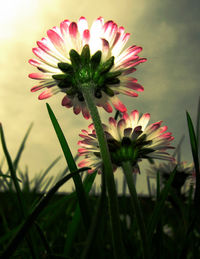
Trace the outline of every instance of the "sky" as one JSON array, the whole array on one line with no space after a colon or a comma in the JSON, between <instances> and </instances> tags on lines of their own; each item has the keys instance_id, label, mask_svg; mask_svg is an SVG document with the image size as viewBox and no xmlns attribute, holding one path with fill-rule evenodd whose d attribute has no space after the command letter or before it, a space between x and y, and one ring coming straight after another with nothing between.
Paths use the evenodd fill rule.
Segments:
<instances>
[{"instance_id":1,"label":"sky","mask_svg":"<svg viewBox=\"0 0 200 259\"><path fill-rule=\"evenodd\" d=\"M27 165L30 178L47 168L54 159L61 155L61 159L50 174L55 175L65 168L65 161L47 113L46 102L50 104L64 132L73 154L76 154L80 130L86 128L92 122L85 120L81 115L75 116L71 109L66 109L60 105L63 95L60 93L47 100L41 101L37 99L38 93L31 93L30 89L36 82L28 78L28 74L36 71L34 67L28 64L29 58L35 58L31 48L36 47L36 41L47 35L46 31L54 26L59 26L60 22L66 19L77 21L81 16L85 16L90 24L100 15L106 20L113 20L120 26L124 26L126 32L130 32L131 36L126 47L134 44L144 47L139 56L147 58L147 62L138 66L137 71L133 74L144 87L144 91L136 98L121 95L120 99L126 104L129 112L137 108L142 113L151 113L151 123L162 120L164 125L168 125L168 131L172 132L175 139L172 144L176 147L182 136L185 136L181 152L182 160L192 162L186 119L186 109L196 124L198 100L200 94L199 87L200 75L199 71L200 63L200 20L199 16L200 2L192 0L167 0L163 1L153 0L142 0L138 1L130 0L118 1L120 0L103 1L89 0L84 1L54 0L1 0L0 17L0 76L1 80L0 97L0 120L4 129L7 145L13 159L29 125L33 122L34 124L19 166L23 171ZM138 178L138 191L143 192L146 188L145 174L143 171ZM103 122L107 121L108 115L100 109ZM114 175L121 181L123 175L119 172ZM0 162L3 158L3 153L0 146ZM64 187L66 191L71 188L71 183ZM149 164L143 163L140 168L144 168Z\"/></svg>"}]
</instances>

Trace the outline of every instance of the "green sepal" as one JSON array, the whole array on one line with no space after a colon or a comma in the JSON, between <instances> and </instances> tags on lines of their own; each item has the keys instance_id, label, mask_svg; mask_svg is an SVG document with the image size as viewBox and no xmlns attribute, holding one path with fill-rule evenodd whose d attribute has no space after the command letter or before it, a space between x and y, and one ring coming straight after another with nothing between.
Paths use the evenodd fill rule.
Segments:
<instances>
[{"instance_id":1,"label":"green sepal","mask_svg":"<svg viewBox=\"0 0 200 259\"><path fill-rule=\"evenodd\" d=\"M76 90L72 88L66 90L67 95L72 96L76 94Z\"/></svg>"},{"instance_id":2,"label":"green sepal","mask_svg":"<svg viewBox=\"0 0 200 259\"><path fill-rule=\"evenodd\" d=\"M147 158L150 164L154 164L155 163L153 159L148 157Z\"/></svg>"},{"instance_id":3,"label":"green sepal","mask_svg":"<svg viewBox=\"0 0 200 259\"><path fill-rule=\"evenodd\" d=\"M81 58L80 56L76 50L72 49L72 51L71 49L69 53L71 61L73 68L75 68L75 71L77 68L78 70L81 64Z\"/></svg>"},{"instance_id":4,"label":"green sepal","mask_svg":"<svg viewBox=\"0 0 200 259\"><path fill-rule=\"evenodd\" d=\"M113 56L110 58L104 63L100 65L99 69L98 69L100 74L106 73L111 69L114 64L114 56Z\"/></svg>"},{"instance_id":5,"label":"green sepal","mask_svg":"<svg viewBox=\"0 0 200 259\"><path fill-rule=\"evenodd\" d=\"M119 84L120 82L121 81L117 78L107 78L105 82L107 84L112 84L110 85L115 84Z\"/></svg>"},{"instance_id":6,"label":"green sepal","mask_svg":"<svg viewBox=\"0 0 200 259\"><path fill-rule=\"evenodd\" d=\"M57 75L52 75L52 78L56 80L63 80L67 78L69 76L66 74L55 74Z\"/></svg>"},{"instance_id":7,"label":"green sepal","mask_svg":"<svg viewBox=\"0 0 200 259\"><path fill-rule=\"evenodd\" d=\"M99 99L103 96L102 95L101 90L97 89L95 92L95 97Z\"/></svg>"},{"instance_id":8,"label":"green sepal","mask_svg":"<svg viewBox=\"0 0 200 259\"><path fill-rule=\"evenodd\" d=\"M81 57L83 64L88 64L90 60L90 49L88 44L86 44L83 48L81 53Z\"/></svg>"},{"instance_id":9,"label":"green sepal","mask_svg":"<svg viewBox=\"0 0 200 259\"><path fill-rule=\"evenodd\" d=\"M103 90L105 93L111 97L113 97L115 95L113 90L108 87L105 87Z\"/></svg>"},{"instance_id":10,"label":"green sepal","mask_svg":"<svg viewBox=\"0 0 200 259\"><path fill-rule=\"evenodd\" d=\"M126 147L123 147L120 149L121 153L120 151L121 155L120 159L121 158L120 160L123 160L121 161L126 160L128 159L127 155L127 151Z\"/></svg>"},{"instance_id":11,"label":"green sepal","mask_svg":"<svg viewBox=\"0 0 200 259\"><path fill-rule=\"evenodd\" d=\"M71 81L63 80L58 83L58 87L63 88L61 89L71 87L72 83L71 85Z\"/></svg>"},{"instance_id":12,"label":"green sepal","mask_svg":"<svg viewBox=\"0 0 200 259\"><path fill-rule=\"evenodd\" d=\"M90 60L91 64L91 67L94 71L99 65L101 60L102 52L101 51L97 51L91 58L91 62Z\"/></svg>"},{"instance_id":13,"label":"green sepal","mask_svg":"<svg viewBox=\"0 0 200 259\"><path fill-rule=\"evenodd\" d=\"M58 68L62 71L66 73L73 73L73 69L72 65L71 65L67 63L62 62L58 63Z\"/></svg>"},{"instance_id":14,"label":"green sepal","mask_svg":"<svg viewBox=\"0 0 200 259\"><path fill-rule=\"evenodd\" d=\"M150 148L144 148L140 151L138 152L143 155L148 154L155 151L154 149Z\"/></svg>"},{"instance_id":15,"label":"green sepal","mask_svg":"<svg viewBox=\"0 0 200 259\"><path fill-rule=\"evenodd\" d=\"M109 79L114 78L121 75L121 72L120 71L116 71L114 72L109 72L106 74L106 78Z\"/></svg>"},{"instance_id":16,"label":"green sepal","mask_svg":"<svg viewBox=\"0 0 200 259\"><path fill-rule=\"evenodd\" d=\"M122 146L130 146L131 145L131 141L130 138L126 137L123 137L122 142Z\"/></svg>"},{"instance_id":17,"label":"green sepal","mask_svg":"<svg viewBox=\"0 0 200 259\"><path fill-rule=\"evenodd\" d=\"M113 139L107 139L109 150L111 152L115 152L116 150L116 149L120 148L120 144L117 140Z\"/></svg>"}]
</instances>

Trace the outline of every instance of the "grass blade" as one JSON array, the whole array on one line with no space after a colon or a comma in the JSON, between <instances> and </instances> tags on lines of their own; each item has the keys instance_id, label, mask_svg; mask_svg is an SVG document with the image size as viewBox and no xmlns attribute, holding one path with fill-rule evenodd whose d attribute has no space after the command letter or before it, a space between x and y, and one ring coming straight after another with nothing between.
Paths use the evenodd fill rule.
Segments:
<instances>
[{"instance_id":1,"label":"grass blade","mask_svg":"<svg viewBox=\"0 0 200 259\"><path fill-rule=\"evenodd\" d=\"M68 238L66 239L66 243L65 243L63 255L65 256L69 256L73 243L77 233L80 222L81 217L80 212L80 208L77 206L75 210L75 212L72 221L69 226L69 228L67 231L66 235ZM90 175L88 174L85 179L83 185L84 183L84 186L86 193L89 193L91 189L96 176L96 173L94 173Z\"/></svg>"},{"instance_id":2,"label":"grass blade","mask_svg":"<svg viewBox=\"0 0 200 259\"><path fill-rule=\"evenodd\" d=\"M72 173L77 171L78 170L74 160L67 142L58 122L51 108L47 102L47 109L52 123L59 141L66 160L70 171ZM79 203L80 209L83 219L84 224L87 230L88 228L89 230L90 220L89 205L83 186L81 178L79 174L77 176L77 174L73 176L73 180L75 185L76 190Z\"/></svg>"},{"instance_id":3,"label":"grass blade","mask_svg":"<svg viewBox=\"0 0 200 259\"><path fill-rule=\"evenodd\" d=\"M188 112L186 112L188 128L189 132L190 141L192 153L194 164L195 166L195 170L196 174L195 173L196 179L196 184L195 193L194 202L195 200L196 209L200 210L199 206L200 198L200 175L199 166L198 149L197 139L196 137L193 125L191 118Z\"/></svg>"},{"instance_id":4,"label":"grass blade","mask_svg":"<svg viewBox=\"0 0 200 259\"><path fill-rule=\"evenodd\" d=\"M33 124L32 122L28 129L23 139L18 151L15 159L14 160L13 164L15 168L16 170L18 166L18 164L20 159L25 146L26 141L28 137L33 126Z\"/></svg>"},{"instance_id":5,"label":"grass blade","mask_svg":"<svg viewBox=\"0 0 200 259\"><path fill-rule=\"evenodd\" d=\"M197 112L196 131L197 140L198 152L199 158L200 156L200 96L199 99L198 108Z\"/></svg>"}]
</instances>

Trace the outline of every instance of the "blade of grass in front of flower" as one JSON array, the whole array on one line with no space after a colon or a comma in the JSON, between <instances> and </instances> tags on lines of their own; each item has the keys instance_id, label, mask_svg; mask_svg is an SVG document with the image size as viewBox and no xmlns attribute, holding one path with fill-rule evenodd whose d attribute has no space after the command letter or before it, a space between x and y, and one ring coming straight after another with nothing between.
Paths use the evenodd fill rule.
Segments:
<instances>
[{"instance_id":1,"label":"blade of grass in front of flower","mask_svg":"<svg viewBox=\"0 0 200 259\"><path fill-rule=\"evenodd\" d=\"M86 243L85 247L81 255L81 259L86 259L94 257L94 254L98 254L98 258L104 258L102 254L103 251L102 246L103 246L102 241L104 241L100 239L100 235L101 232L99 228L100 220L104 214L105 210L106 198L106 192L105 177L103 172L102 174L102 188L101 193L98 200L97 207L96 211L92 219L92 223L91 223L89 231L87 236ZM98 240L98 243L97 241L97 237L99 237ZM101 241L100 243L99 240ZM95 242L96 240L96 244Z\"/></svg>"},{"instance_id":2,"label":"blade of grass in front of flower","mask_svg":"<svg viewBox=\"0 0 200 259\"><path fill-rule=\"evenodd\" d=\"M158 223L162 212L164 207L165 202L167 198L168 194L169 193L172 182L176 173L176 166L173 171L170 175L170 176L165 185L165 186L161 192L159 196L158 202L157 200L151 217L149 223L147 230L149 240L152 240L152 237L155 229Z\"/></svg>"},{"instance_id":3,"label":"blade of grass in front of flower","mask_svg":"<svg viewBox=\"0 0 200 259\"><path fill-rule=\"evenodd\" d=\"M47 102L46 106L52 123L61 146L62 149L69 168L70 172L74 172L77 171L77 167L74 160L67 142L65 137L59 124L51 108ZM90 221L89 203L85 193L80 175L74 175L73 179L75 186L78 199L81 213L82 215L84 224L87 230L89 229Z\"/></svg>"},{"instance_id":4,"label":"blade of grass in front of flower","mask_svg":"<svg viewBox=\"0 0 200 259\"><path fill-rule=\"evenodd\" d=\"M187 222L190 222L192 214L193 199L194 188L193 185L191 185L189 191L187 202L188 206L187 204Z\"/></svg>"},{"instance_id":5,"label":"blade of grass in front of flower","mask_svg":"<svg viewBox=\"0 0 200 259\"><path fill-rule=\"evenodd\" d=\"M123 171L126 178L126 180L129 190L131 197L131 201L136 217L138 228L139 229L142 242L142 250L144 259L150 258L150 249L149 242L145 225L144 218L140 203L138 199L133 176L132 167L130 161L123 161L122 164Z\"/></svg>"},{"instance_id":6,"label":"blade of grass in front of flower","mask_svg":"<svg viewBox=\"0 0 200 259\"><path fill-rule=\"evenodd\" d=\"M200 206L199 208L200 200L200 174L199 165L198 150L198 146L196 137L192 121L190 116L188 112L186 112L188 128L190 140L191 147L193 159L195 167L196 186L195 191L195 195L194 199L195 205L197 210L200 211Z\"/></svg>"},{"instance_id":7,"label":"blade of grass in front of flower","mask_svg":"<svg viewBox=\"0 0 200 259\"><path fill-rule=\"evenodd\" d=\"M75 176L73 174L77 174L82 171L88 170L88 168L82 168L74 172L69 174L62 179L58 182L57 182L55 186L49 190L47 194L42 198L29 214L26 219L21 225L19 229L13 238L8 245L4 252L2 253L1 258L9 258L15 251L20 242L24 239L24 237L32 225L39 215L47 205L51 199L61 186Z\"/></svg>"},{"instance_id":8,"label":"blade of grass in front of flower","mask_svg":"<svg viewBox=\"0 0 200 259\"><path fill-rule=\"evenodd\" d=\"M200 158L200 96L199 99L198 106L197 115L196 130L197 141L198 151L198 155Z\"/></svg>"},{"instance_id":9,"label":"blade of grass in front of flower","mask_svg":"<svg viewBox=\"0 0 200 259\"><path fill-rule=\"evenodd\" d=\"M65 256L69 256L71 251L72 246L75 238L76 237L80 222L81 217L80 212L79 206L77 206L75 210L75 212L71 223L70 224L66 234L67 237L66 240L64 247L63 255ZM84 180L83 184L85 189L86 193L89 193L93 185L96 175L96 173L94 173L90 175L88 174Z\"/></svg>"}]
</instances>

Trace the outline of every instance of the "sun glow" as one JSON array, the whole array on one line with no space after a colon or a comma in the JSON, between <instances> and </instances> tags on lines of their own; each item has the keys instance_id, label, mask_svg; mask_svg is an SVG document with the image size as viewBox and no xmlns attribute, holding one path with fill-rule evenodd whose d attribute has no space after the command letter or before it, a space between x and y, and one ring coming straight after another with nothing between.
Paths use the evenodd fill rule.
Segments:
<instances>
[{"instance_id":1,"label":"sun glow","mask_svg":"<svg viewBox=\"0 0 200 259\"><path fill-rule=\"evenodd\" d=\"M30 19L34 12L37 2L38 1L30 0L0 0L0 7L1 5L0 12L0 24L1 28L0 39L6 39L15 36L19 31L18 26L19 26L23 23L25 23L27 19Z\"/></svg>"}]
</instances>

